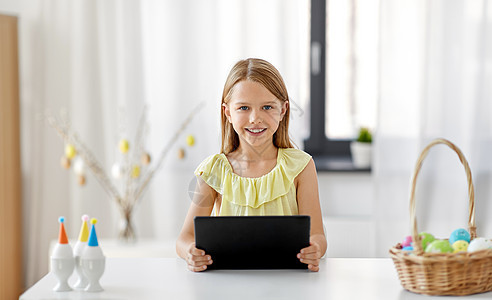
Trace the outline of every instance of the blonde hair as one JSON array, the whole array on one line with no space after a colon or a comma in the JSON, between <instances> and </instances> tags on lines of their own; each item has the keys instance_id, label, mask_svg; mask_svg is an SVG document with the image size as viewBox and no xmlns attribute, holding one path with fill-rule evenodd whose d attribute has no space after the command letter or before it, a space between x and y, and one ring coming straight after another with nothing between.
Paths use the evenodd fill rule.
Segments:
<instances>
[{"instance_id":1,"label":"blonde hair","mask_svg":"<svg viewBox=\"0 0 492 300\"><path fill-rule=\"evenodd\" d=\"M290 101L285 84L278 70L271 64L265 60L254 58L247 59L238 61L231 70L228 76L224 87L221 104L221 117L222 141L221 152L225 154L231 153L239 147L239 136L235 131L231 123L229 123L222 107L230 101L235 85L244 80L248 80L259 83L267 89L278 99L283 102ZM290 105L288 105L285 114L280 122L277 130L273 137L273 144L278 148L293 148L288 132L290 109Z\"/></svg>"}]
</instances>

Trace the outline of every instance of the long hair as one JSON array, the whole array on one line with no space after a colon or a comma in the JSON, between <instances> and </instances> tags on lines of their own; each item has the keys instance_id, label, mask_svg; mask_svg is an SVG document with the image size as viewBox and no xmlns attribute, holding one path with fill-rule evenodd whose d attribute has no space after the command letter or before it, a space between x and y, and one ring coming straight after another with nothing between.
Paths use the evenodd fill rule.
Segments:
<instances>
[{"instance_id":1,"label":"long hair","mask_svg":"<svg viewBox=\"0 0 492 300\"><path fill-rule=\"evenodd\" d=\"M233 67L230 72L225 83L221 103L221 118L222 140L221 152L225 154L231 153L239 147L239 136L235 131L231 123L229 123L222 107L230 101L235 85L244 80L248 80L259 83L267 89L278 99L283 102L289 101L288 93L282 77L277 69L271 64L265 60L254 58L247 59L238 61ZM288 132L290 109L290 105L288 105L284 116L280 122L277 130L273 137L273 144L278 148L293 148Z\"/></svg>"}]
</instances>

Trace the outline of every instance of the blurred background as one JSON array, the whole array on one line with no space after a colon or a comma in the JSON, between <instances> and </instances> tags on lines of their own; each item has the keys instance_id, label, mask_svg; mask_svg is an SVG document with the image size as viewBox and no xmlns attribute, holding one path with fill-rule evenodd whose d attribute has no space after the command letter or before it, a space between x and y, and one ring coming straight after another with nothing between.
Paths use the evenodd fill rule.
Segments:
<instances>
[{"instance_id":1,"label":"blurred background","mask_svg":"<svg viewBox=\"0 0 492 300\"><path fill-rule=\"evenodd\" d=\"M354 140L360 127L368 127L373 134L371 168L358 169L341 162L348 151L327 158L334 163L318 169L320 198L329 246L327 257L386 257L389 248L410 234L409 205L410 181L419 152L435 137L447 138L460 147L470 164L474 178L478 236L491 237L492 136L492 5L490 0L369 0L182 0L97 1L93 0L0 0L1 17L15 17L18 57L18 97L9 97L17 101L19 116L12 126L2 121L2 133L10 132L18 125L19 146L17 150L20 164L19 228L20 242L15 250L22 263L14 270L21 277L20 289L28 288L48 272L50 243L58 237L58 216L65 216L68 239L76 240L83 214L98 218L98 234L104 251L104 240L115 249L133 247L126 254L175 257L174 243L189 205L195 167L207 156L218 152L220 147L220 98L227 74L236 61L249 57L263 58L275 65L284 77L291 99L291 138L300 149L314 139L313 130L322 132L322 139L336 143ZM131 149L144 111L147 124L141 144L152 157L151 166L192 110L200 103L204 104L169 150L143 197L134 210L133 219L137 240L133 246L115 243L122 221L118 207L90 171L86 169L84 186L79 184L77 174L60 166L66 144L46 122L45 114L66 115L72 128L120 189L124 184L111 177L111 170L122 154L118 146L120 139L128 139ZM426 160L417 184L417 211L419 231L427 231L444 238L454 229L468 226L468 188L464 170L455 153L443 145L432 150ZM321 5L323 18L314 17L311 5ZM322 118L313 118L313 107L321 107ZM312 37L315 32L327 38L320 43ZM318 164L326 153L313 151ZM2 165L5 181L13 171ZM185 139L191 134L196 143L191 148ZM8 44L2 31L0 49ZM320 81L323 94L313 94L313 89L320 89Z\"/></svg>"}]
</instances>

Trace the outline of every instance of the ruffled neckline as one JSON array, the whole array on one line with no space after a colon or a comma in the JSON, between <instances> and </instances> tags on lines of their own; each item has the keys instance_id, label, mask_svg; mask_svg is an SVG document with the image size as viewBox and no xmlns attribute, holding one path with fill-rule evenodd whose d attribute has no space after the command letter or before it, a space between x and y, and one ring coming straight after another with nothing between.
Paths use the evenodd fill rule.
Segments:
<instances>
[{"instance_id":1,"label":"ruffled neckline","mask_svg":"<svg viewBox=\"0 0 492 300\"><path fill-rule=\"evenodd\" d=\"M277 153L276 164L270 171L263 175L259 177L250 177L242 176L234 172L234 170L229 160L225 154L221 153L219 156L224 162L226 167L229 168L230 171L233 177L236 177L240 179L253 180L260 180L274 173L280 166L280 164L281 158L284 152L282 148L277 148Z\"/></svg>"},{"instance_id":2,"label":"ruffled neckline","mask_svg":"<svg viewBox=\"0 0 492 300\"><path fill-rule=\"evenodd\" d=\"M222 195L223 205L228 202L241 206L248 206L253 208L257 208L264 204L275 200L282 196L286 195L293 186L294 180L297 176L306 166L312 157L303 151L290 148L279 148L277 156L277 163L275 167L266 174L256 178L244 177L232 172L233 168L224 154L217 154L210 156L201 163L195 171L196 175L201 177L208 185Z\"/></svg>"}]
</instances>

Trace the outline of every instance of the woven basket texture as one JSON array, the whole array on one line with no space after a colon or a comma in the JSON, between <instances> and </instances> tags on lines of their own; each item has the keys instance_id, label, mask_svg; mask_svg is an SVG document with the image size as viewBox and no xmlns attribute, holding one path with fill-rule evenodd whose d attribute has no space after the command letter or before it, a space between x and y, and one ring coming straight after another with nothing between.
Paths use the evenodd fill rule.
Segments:
<instances>
[{"instance_id":1,"label":"woven basket texture","mask_svg":"<svg viewBox=\"0 0 492 300\"><path fill-rule=\"evenodd\" d=\"M389 252L398 274L401 283L404 288L415 293L430 295L450 295L461 296L492 291L492 249L482 250L474 252L444 253L425 253L418 235L415 204L415 191L417 178L425 158L432 147L441 144L447 145L457 154L465 170L467 176L469 201L468 228L472 240L476 238L474 189L470 167L462 152L456 145L445 139L436 139L426 146L418 158L414 171L411 183L410 208L410 215L412 238L414 247L414 251L405 251L396 246L391 248Z\"/></svg>"}]
</instances>

